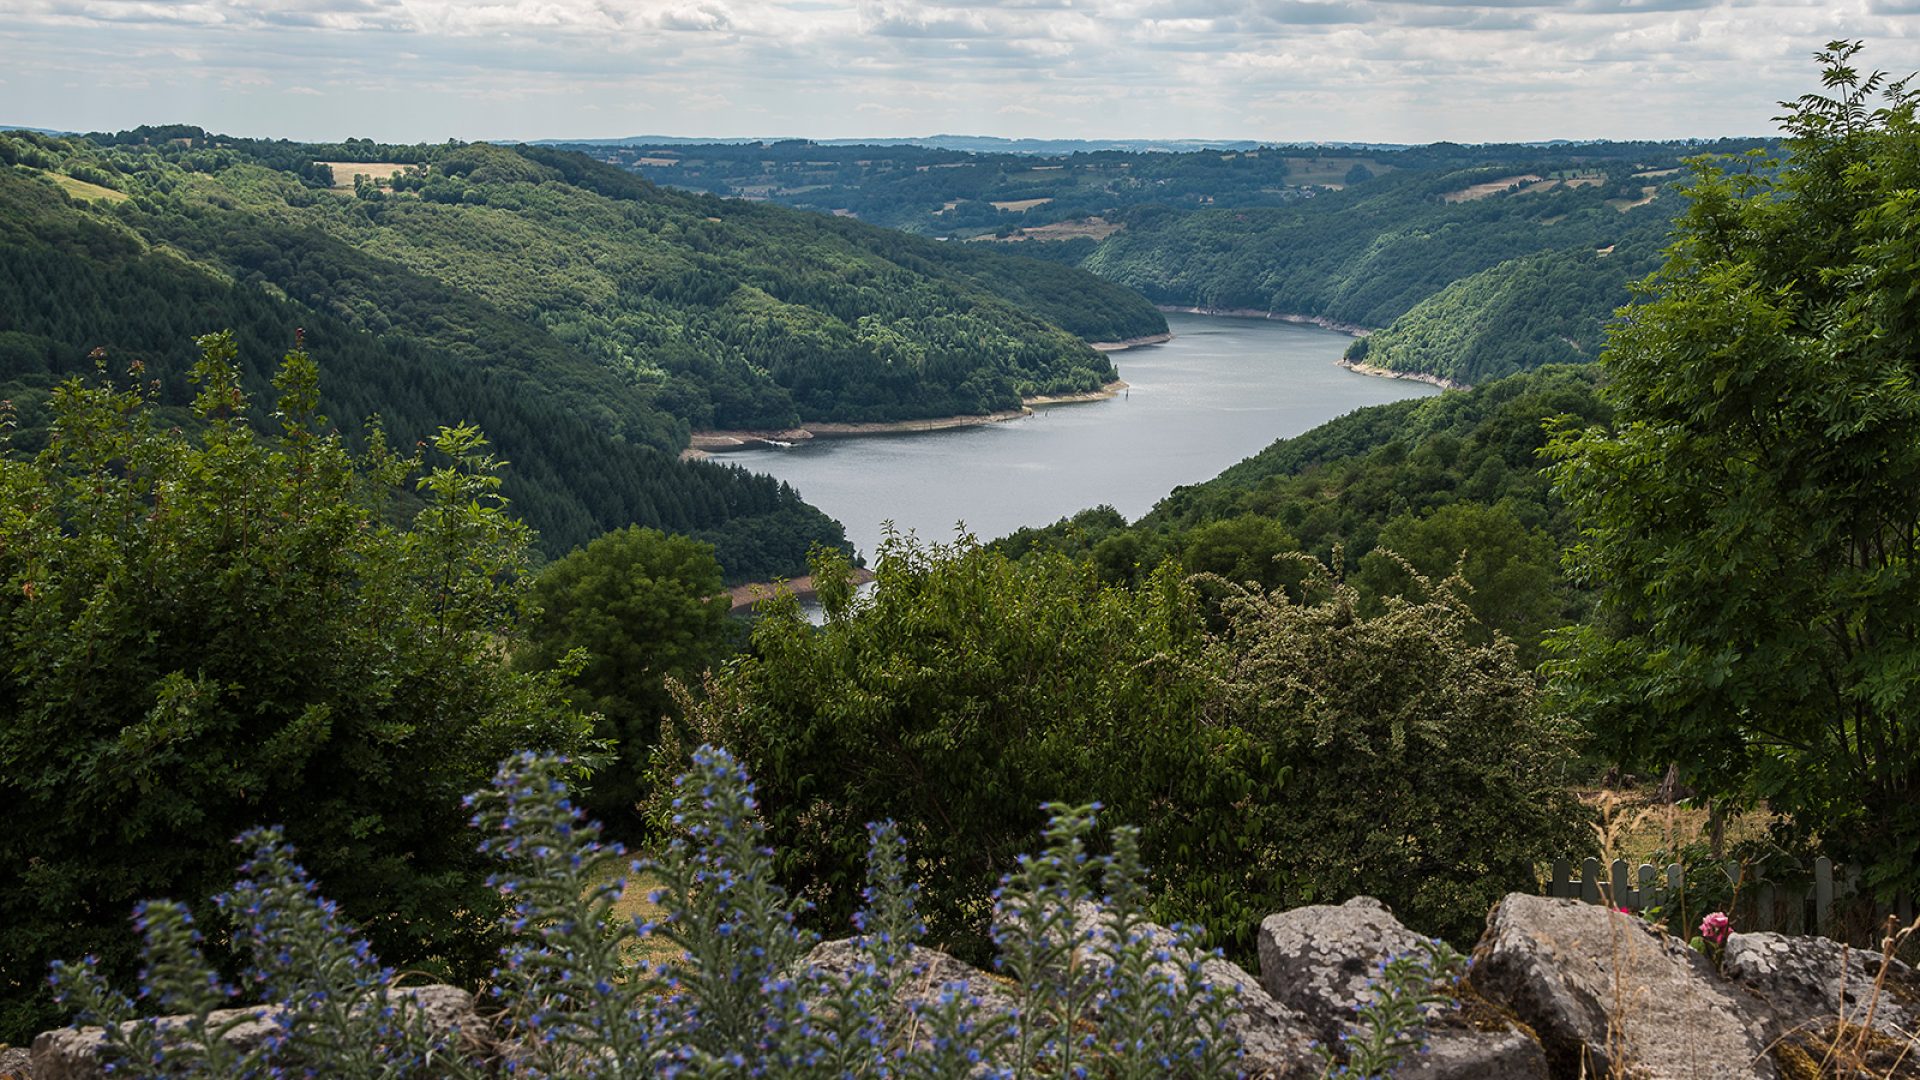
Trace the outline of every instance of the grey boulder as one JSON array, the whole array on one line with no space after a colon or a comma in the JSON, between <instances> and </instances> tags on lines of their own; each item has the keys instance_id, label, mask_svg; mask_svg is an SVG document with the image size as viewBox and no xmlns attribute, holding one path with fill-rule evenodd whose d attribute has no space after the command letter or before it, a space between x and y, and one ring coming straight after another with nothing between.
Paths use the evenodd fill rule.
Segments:
<instances>
[{"instance_id":1,"label":"grey boulder","mask_svg":"<svg viewBox=\"0 0 1920 1080\"><path fill-rule=\"evenodd\" d=\"M1637 1075L1672 1080L1723 1080L1777 1077L1769 1052L1776 1027L1768 1006L1752 993L1721 978L1707 959L1673 938L1660 934L1637 917L1583 901L1511 894L1495 910L1479 946L1472 981L1482 995L1513 1012L1539 1036L1555 1076Z\"/></svg>"},{"instance_id":2,"label":"grey boulder","mask_svg":"<svg viewBox=\"0 0 1920 1080\"><path fill-rule=\"evenodd\" d=\"M108 1075L101 1057L106 1040L103 1027L60 1028L41 1033L32 1044L30 1076L35 1080L101 1080ZM437 984L404 989L397 993L411 999L428 1031L446 1037L469 1053L491 1045L485 1036L487 1025L476 1014L471 993L456 987ZM223 1034L224 1043L242 1054L260 1048L280 1028L278 1007L257 1006L213 1012L208 1020L215 1030L232 1025ZM159 1017L157 1024L171 1031L186 1024L188 1016Z\"/></svg>"},{"instance_id":3,"label":"grey boulder","mask_svg":"<svg viewBox=\"0 0 1920 1080\"><path fill-rule=\"evenodd\" d=\"M1374 1000L1373 978L1381 964L1395 955L1419 950L1426 939L1402 925L1382 902L1362 895L1337 906L1316 904L1269 916L1262 922L1258 942L1262 984L1275 999L1304 1015L1321 1041L1331 1044L1343 1034L1358 1034L1357 1010ZM1440 1080L1538 1080L1547 1076L1546 1061L1539 1042L1492 1006L1468 996L1459 1010L1438 1010L1429 1014L1427 1050L1403 1064L1395 1075Z\"/></svg>"}]
</instances>

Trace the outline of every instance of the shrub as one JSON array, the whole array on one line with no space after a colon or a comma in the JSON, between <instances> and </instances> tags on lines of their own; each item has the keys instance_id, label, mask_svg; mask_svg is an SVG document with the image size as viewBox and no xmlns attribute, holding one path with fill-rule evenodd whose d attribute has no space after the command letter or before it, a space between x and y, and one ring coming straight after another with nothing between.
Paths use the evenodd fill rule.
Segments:
<instances>
[{"instance_id":1,"label":"shrub","mask_svg":"<svg viewBox=\"0 0 1920 1080\"><path fill-rule=\"evenodd\" d=\"M675 787L673 808L681 834L655 859L631 867L658 875L661 922L618 924L611 911L626 882L610 874L626 856L570 803L564 759L526 754L503 764L490 791L473 799L486 850L509 867L492 883L511 903L508 945L494 985L504 1007L502 1065L515 1076L570 1078L727 1075L793 1078L1084 1075L1202 1077L1232 1075L1238 1049L1225 1032L1233 997L1205 983L1189 940L1179 934L1170 950L1139 932L1141 871L1130 832L1117 831L1114 857L1095 863L1085 853L1093 809L1053 806L1045 851L1002 884L1001 937L1018 1007L997 1009L955 984L904 1013L890 1006L894 987L916 976L913 944L921 932L897 830L873 826L857 964L844 982L805 964L815 939L793 920L799 904L775 885L749 778L725 751L702 748ZM85 1023L105 1023L109 1061L151 1075L394 1077L466 1077L481 1071L433 1032L299 868L278 832L263 829L241 839L256 849L245 880L221 902L241 915L234 927L249 963L248 981L271 992L280 1035L243 1054L224 1044L210 1016L236 993L207 968L184 910L172 904L147 904L139 924L146 941L143 1000L151 1007L192 1011L180 1026L128 1021L134 1003L108 989L90 962L55 969L54 982ZM1109 933L1090 946L1073 921L1095 898L1094 877L1103 878ZM681 951L672 961L630 964L621 959L628 944L655 934Z\"/></svg>"},{"instance_id":2,"label":"shrub","mask_svg":"<svg viewBox=\"0 0 1920 1080\"><path fill-rule=\"evenodd\" d=\"M1478 938L1487 912L1506 892L1538 890L1535 865L1591 846L1592 837L1558 767L1567 759L1568 734L1539 711L1533 679L1516 661L1513 643L1500 634L1481 642L1459 579L1434 584L1406 568L1419 600L1387 597L1378 615L1363 614L1359 591L1321 568L1306 601L1237 588L1223 606L1229 629L1212 645L1225 669L1224 706L1235 724L1288 771L1283 800L1248 807L1244 829L1262 838L1262 860L1248 868L1279 907L1331 902L1362 893L1383 899L1406 924L1465 946Z\"/></svg>"},{"instance_id":3,"label":"shrub","mask_svg":"<svg viewBox=\"0 0 1920 1080\"><path fill-rule=\"evenodd\" d=\"M503 512L494 462L473 428L446 429L434 442L411 522L396 527L403 482L424 462L392 453L376 432L356 456L315 412L318 373L303 351L286 356L272 435L256 430L239 383L230 335L203 337L192 434L171 425L142 393L71 381L54 393L51 444L35 457L0 454L0 807L0 1039L20 1041L54 1020L40 977L53 957L92 952L115 977L131 976L135 959L109 923L140 897L169 893L198 902L234 878L233 835L263 818L281 821L327 887L385 955L407 964L478 973L495 949L485 863L460 836L459 796L484 782L495 762L518 747L582 748L588 729L546 676L516 675L499 663L501 646L514 640L529 534Z\"/></svg>"}]
</instances>

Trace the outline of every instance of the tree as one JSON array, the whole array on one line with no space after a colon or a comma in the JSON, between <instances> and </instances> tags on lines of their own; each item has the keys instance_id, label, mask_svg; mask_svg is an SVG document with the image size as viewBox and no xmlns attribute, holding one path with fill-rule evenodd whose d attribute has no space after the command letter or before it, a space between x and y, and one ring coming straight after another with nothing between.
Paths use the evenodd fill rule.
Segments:
<instances>
[{"instance_id":1,"label":"tree","mask_svg":"<svg viewBox=\"0 0 1920 1080\"><path fill-rule=\"evenodd\" d=\"M1612 427L1562 431L1554 442L1556 484L1584 531L1570 564L1600 595L1596 622L1562 636L1554 676L1563 700L1588 716L1601 746L1624 760L1658 768L1675 761L1688 783L1733 808L1764 803L1836 858L1865 865L1867 882L1883 893L1920 886L1920 571L1920 232L1920 162L1912 92L1850 66L1859 44L1840 41L1820 53L1825 91L1786 104L1786 161L1700 162L1666 263L1609 338L1603 394L1617 411Z\"/></svg>"},{"instance_id":2,"label":"tree","mask_svg":"<svg viewBox=\"0 0 1920 1080\"><path fill-rule=\"evenodd\" d=\"M303 351L289 352L278 376L277 433L263 436L251 425L231 335L202 337L191 434L169 427L143 393L68 381L53 394L51 443L36 456L0 455L0 806L0 1039L22 1040L53 1019L44 984L50 959L92 953L123 978L136 963L124 920L136 900L166 894L202 900L234 878L234 835L261 822L279 822L307 855L309 869L382 951L398 962L478 975L492 955L500 900L464 826L461 796L483 784L496 762L520 747L579 749L589 731L549 677L514 675L498 662L501 643L514 641L530 533L504 513L495 463L473 428L443 429L432 449L441 460L417 482L426 503L406 526L394 526L401 483L422 461L393 454L376 428L356 457L316 414L317 371Z\"/></svg>"},{"instance_id":3,"label":"tree","mask_svg":"<svg viewBox=\"0 0 1920 1080\"><path fill-rule=\"evenodd\" d=\"M729 602L711 545L637 526L606 534L545 568L533 582L535 610L527 623L528 646L516 657L516 667L536 671L562 666L571 650L585 650L582 665L568 677L577 704L602 715L597 734L614 745L618 761L597 773L584 801L594 815L617 830L630 832L637 823L633 807L646 793L642 775L658 733L660 718L673 708L664 679L697 682L702 672L727 654Z\"/></svg>"}]
</instances>

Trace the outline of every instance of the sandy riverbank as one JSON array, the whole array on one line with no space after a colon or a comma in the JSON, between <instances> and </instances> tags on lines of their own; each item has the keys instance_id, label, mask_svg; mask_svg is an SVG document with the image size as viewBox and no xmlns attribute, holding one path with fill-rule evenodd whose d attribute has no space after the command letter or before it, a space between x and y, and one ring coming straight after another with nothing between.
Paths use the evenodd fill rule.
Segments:
<instances>
[{"instance_id":1,"label":"sandy riverbank","mask_svg":"<svg viewBox=\"0 0 1920 1080\"><path fill-rule=\"evenodd\" d=\"M811 575L803 575L783 582L754 582L735 586L727 590L731 604L731 610L737 611L776 594L779 588L784 588L803 599L816 595ZM863 585L875 579L874 571L863 567L854 568L853 582L856 586Z\"/></svg>"},{"instance_id":2,"label":"sandy riverbank","mask_svg":"<svg viewBox=\"0 0 1920 1080\"><path fill-rule=\"evenodd\" d=\"M1089 342L1090 347L1100 352L1115 352L1140 347L1167 343L1175 337L1171 332L1163 333L1131 338L1113 342Z\"/></svg>"},{"instance_id":3,"label":"sandy riverbank","mask_svg":"<svg viewBox=\"0 0 1920 1080\"><path fill-rule=\"evenodd\" d=\"M1111 399L1129 387L1124 381L1114 380L1098 390L1064 395L1046 395L1024 398L1022 407L983 414L950 416L891 422L853 423L816 422L781 430L730 430L693 432L688 450L682 452L683 459L773 444L786 444L818 438L842 438L948 430L1002 422L1031 415L1033 408Z\"/></svg>"},{"instance_id":4,"label":"sandy riverbank","mask_svg":"<svg viewBox=\"0 0 1920 1080\"><path fill-rule=\"evenodd\" d=\"M1470 389L1470 386L1446 378L1425 373L1401 371L1383 368L1342 358L1336 362L1340 366L1364 375L1413 381L1425 383L1449 390Z\"/></svg>"}]
</instances>

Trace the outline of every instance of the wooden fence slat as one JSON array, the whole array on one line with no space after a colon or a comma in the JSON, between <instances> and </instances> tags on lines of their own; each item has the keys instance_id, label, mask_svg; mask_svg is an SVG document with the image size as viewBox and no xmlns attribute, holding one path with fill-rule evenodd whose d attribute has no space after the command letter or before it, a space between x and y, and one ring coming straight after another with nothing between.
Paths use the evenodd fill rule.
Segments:
<instances>
[{"instance_id":1,"label":"wooden fence slat","mask_svg":"<svg viewBox=\"0 0 1920 1080\"><path fill-rule=\"evenodd\" d=\"M1823 856L1816 859L1814 866L1815 922L1815 933L1829 936L1834 898L1833 865L1830 858Z\"/></svg>"},{"instance_id":2,"label":"wooden fence slat","mask_svg":"<svg viewBox=\"0 0 1920 1080\"><path fill-rule=\"evenodd\" d=\"M1599 903L1601 899L1600 881L1601 877L1601 864L1597 858L1587 857L1582 864L1581 898L1590 903Z\"/></svg>"},{"instance_id":3,"label":"wooden fence slat","mask_svg":"<svg viewBox=\"0 0 1920 1080\"><path fill-rule=\"evenodd\" d=\"M1779 930L1777 915L1776 892L1775 886L1771 884L1764 884L1759 887L1756 897L1755 930Z\"/></svg>"},{"instance_id":4,"label":"wooden fence slat","mask_svg":"<svg viewBox=\"0 0 1920 1080\"><path fill-rule=\"evenodd\" d=\"M1571 861L1563 857L1554 860L1552 874L1552 883L1549 895L1558 898L1572 898L1576 895L1571 878Z\"/></svg>"},{"instance_id":5,"label":"wooden fence slat","mask_svg":"<svg viewBox=\"0 0 1920 1080\"><path fill-rule=\"evenodd\" d=\"M1643 912L1653 907L1664 906L1665 900L1659 890L1659 876L1652 864L1642 863L1638 869L1638 886L1635 899L1635 910Z\"/></svg>"},{"instance_id":6,"label":"wooden fence slat","mask_svg":"<svg viewBox=\"0 0 1920 1080\"><path fill-rule=\"evenodd\" d=\"M1624 859L1617 859L1612 863L1608 893L1608 904L1614 908L1631 907L1632 889L1628 864Z\"/></svg>"}]
</instances>

